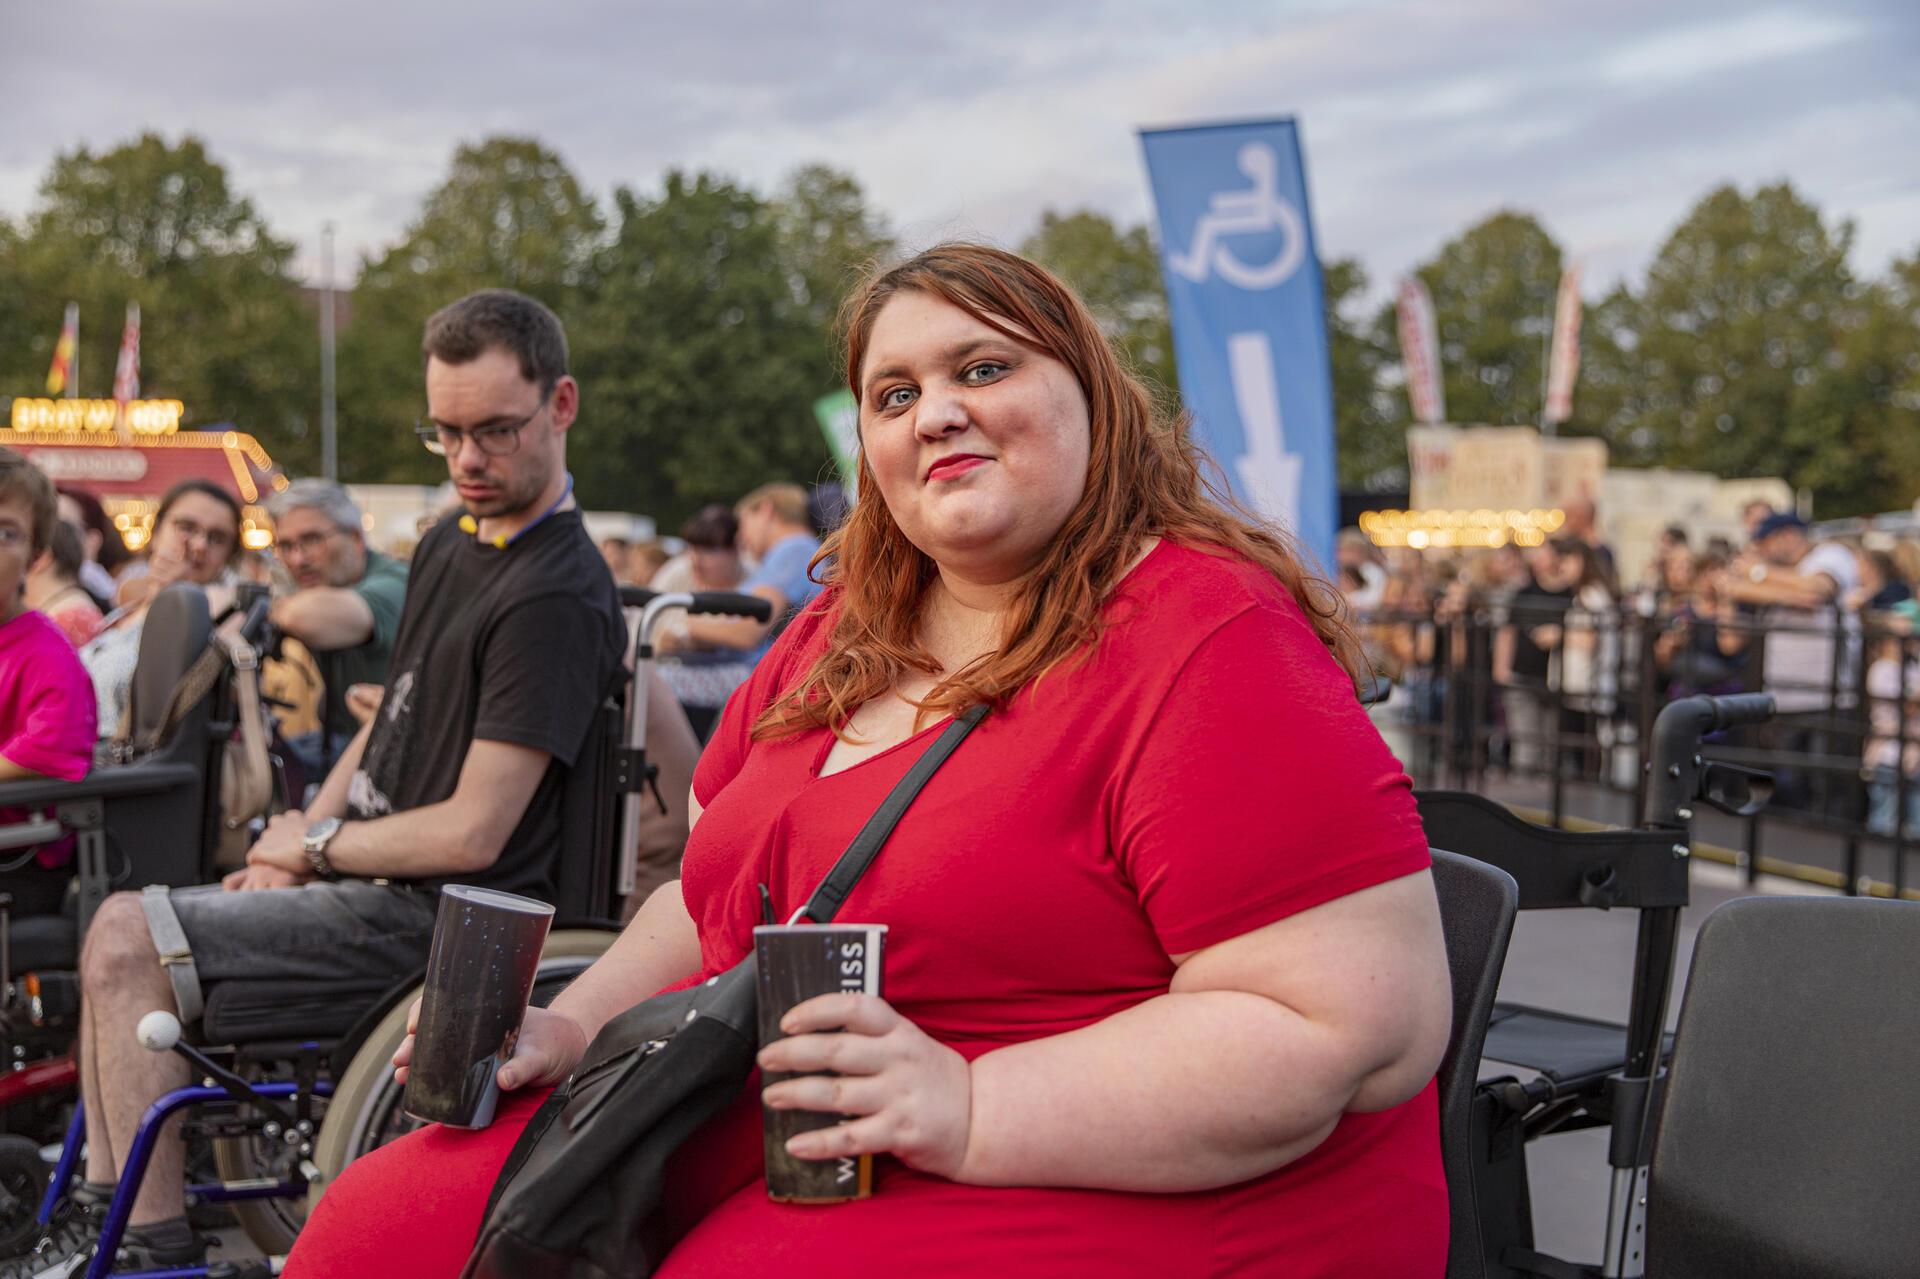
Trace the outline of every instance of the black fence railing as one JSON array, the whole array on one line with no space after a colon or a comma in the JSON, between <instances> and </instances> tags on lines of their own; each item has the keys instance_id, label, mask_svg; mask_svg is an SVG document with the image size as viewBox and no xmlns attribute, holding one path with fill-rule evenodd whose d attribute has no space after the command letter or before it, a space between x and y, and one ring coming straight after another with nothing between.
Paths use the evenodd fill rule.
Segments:
<instances>
[{"instance_id":1,"label":"black fence railing","mask_svg":"<svg viewBox=\"0 0 1920 1279\"><path fill-rule=\"evenodd\" d=\"M1458 611L1370 612L1357 619L1377 670L1394 681L1392 696L1372 709L1378 726L1419 785L1481 791L1525 784L1556 822L1611 795L1611 813L1630 803L1631 825L1646 809L1645 747L1660 707L1681 696L1765 691L1774 694L1780 712L1771 723L1721 734L1702 747L1706 757L1775 774L1773 801L1745 822L1744 861L1750 878L1758 873L1763 845L1791 862L1806 850L1852 893L1868 884L1867 864L1884 869L1896 896L1908 887L1908 855L1920 841L1920 638L1895 617L1829 610L1790 617L1621 608L1553 610L1523 596L1507 604L1477 605Z\"/></svg>"}]
</instances>

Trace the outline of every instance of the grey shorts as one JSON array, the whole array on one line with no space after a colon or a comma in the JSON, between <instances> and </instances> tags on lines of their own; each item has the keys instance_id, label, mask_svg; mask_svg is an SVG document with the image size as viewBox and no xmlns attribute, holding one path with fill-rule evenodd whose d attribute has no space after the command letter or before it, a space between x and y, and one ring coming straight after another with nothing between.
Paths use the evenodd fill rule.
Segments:
<instances>
[{"instance_id":1,"label":"grey shorts","mask_svg":"<svg viewBox=\"0 0 1920 1279\"><path fill-rule=\"evenodd\" d=\"M230 979L295 980L401 980L425 965L437 912L437 896L429 892L359 879L253 891L226 891L217 884L177 889L168 894L189 946L202 988Z\"/></svg>"}]
</instances>

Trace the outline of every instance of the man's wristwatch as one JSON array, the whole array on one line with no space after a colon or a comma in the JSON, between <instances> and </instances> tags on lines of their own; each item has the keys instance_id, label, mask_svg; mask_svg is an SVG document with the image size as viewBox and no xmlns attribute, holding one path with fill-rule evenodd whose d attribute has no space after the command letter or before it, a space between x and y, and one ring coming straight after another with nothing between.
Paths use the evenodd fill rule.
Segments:
<instances>
[{"instance_id":1,"label":"man's wristwatch","mask_svg":"<svg viewBox=\"0 0 1920 1279\"><path fill-rule=\"evenodd\" d=\"M1765 581L1768 575L1768 565L1764 563L1755 563L1749 570L1750 581L1757 584Z\"/></svg>"},{"instance_id":2,"label":"man's wristwatch","mask_svg":"<svg viewBox=\"0 0 1920 1279\"><path fill-rule=\"evenodd\" d=\"M337 873L327 858L325 851L328 844L343 825L339 817L327 817L308 826L302 841L302 849L315 874L324 880L337 878Z\"/></svg>"}]
</instances>

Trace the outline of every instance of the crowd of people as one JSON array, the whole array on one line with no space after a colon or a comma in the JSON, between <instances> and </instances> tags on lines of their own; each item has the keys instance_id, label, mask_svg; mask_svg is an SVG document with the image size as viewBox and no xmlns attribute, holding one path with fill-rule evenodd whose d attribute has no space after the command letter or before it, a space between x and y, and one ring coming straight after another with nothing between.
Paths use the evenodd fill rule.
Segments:
<instances>
[{"instance_id":1,"label":"crowd of people","mask_svg":"<svg viewBox=\"0 0 1920 1279\"><path fill-rule=\"evenodd\" d=\"M1783 754L1851 755L1858 765L1863 825L1877 835L1894 832L1896 806L1906 804L1908 833L1920 833L1920 539L1815 538L1801 517L1755 501L1744 509L1742 537L1699 537L1681 525L1666 527L1638 572L1624 573L1599 530L1592 502L1570 503L1562 529L1536 546L1445 552L1376 548L1359 529L1343 530L1336 553L1341 589L1361 628L1373 668L1396 686L1375 716L1403 759L1432 758L1450 715L1485 726L1488 762L1530 774L1556 765L1577 776L1599 773L1601 748L1618 740L1643 707L1694 694L1771 693L1781 714L1765 743ZM1816 778L1784 758L1777 801L1790 807L1811 804Z\"/></svg>"}]
</instances>

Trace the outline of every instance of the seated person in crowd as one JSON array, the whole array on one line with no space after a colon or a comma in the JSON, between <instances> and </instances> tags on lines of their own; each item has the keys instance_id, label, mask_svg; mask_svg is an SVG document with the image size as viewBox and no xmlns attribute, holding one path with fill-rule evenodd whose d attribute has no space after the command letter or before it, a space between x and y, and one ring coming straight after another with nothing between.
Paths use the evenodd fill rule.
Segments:
<instances>
[{"instance_id":1,"label":"seated person in crowd","mask_svg":"<svg viewBox=\"0 0 1920 1279\"><path fill-rule=\"evenodd\" d=\"M104 611L111 607L117 588L116 575L132 558L119 530L111 522L98 498L82 490L56 486L59 518L80 531L84 553L84 561L78 575L80 583Z\"/></svg>"},{"instance_id":2,"label":"seated person in crowd","mask_svg":"<svg viewBox=\"0 0 1920 1279\"><path fill-rule=\"evenodd\" d=\"M669 618L661 634L672 655L658 666L662 677L685 709L692 727L702 741L709 736L728 697L753 672L753 656L735 647L700 644L693 639L691 620L683 614ZM680 535L688 548L661 568L651 587L658 592L740 591L743 573L738 543L740 524L734 511L720 503L702 507L682 527Z\"/></svg>"},{"instance_id":3,"label":"seated person in crowd","mask_svg":"<svg viewBox=\"0 0 1920 1279\"><path fill-rule=\"evenodd\" d=\"M322 774L359 727L345 704L346 689L357 683L384 684L406 593L408 566L367 547L360 509L341 485L322 479L300 479L268 501L268 512L274 522L275 549L297 588L274 601L269 619L281 632L301 642L316 658L323 685L320 732L288 742L315 776Z\"/></svg>"},{"instance_id":4,"label":"seated person in crowd","mask_svg":"<svg viewBox=\"0 0 1920 1279\"><path fill-rule=\"evenodd\" d=\"M82 535L76 527L63 520L56 520L47 546L29 571L26 584L26 602L29 607L43 614L58 627L76 649L91 641L103 625L104 616L93 597L80 583L79 576L85 562Z\"/></svg>"},{"instance_id":5,"label":"seated person in crowd","mask_svg":"<svg viewBox=\"0 0 1920 1279\"><path fill-rule=\"evenodd\" d=\"M309 809L278 815L225 884L110 897L93 920L81 966L85 1019L80 1064L88 1130L85 1181L68 1200L34 1254L0 1270L5 1279L41 1274L89 1254L140 1116L152 1101L188 1080L186 1062L142 1049L133 1038L139 1018L153 1008L176 1008L185 1021L197 1016L206 987L233 978L290 980L397 979L427 959L439 887L451 880L549 899L553 896L566 777L621 660L624 637L611 581L571 499L564 452L579 400L560 323L546 307L518 293L490 289L454 303L429 319L424 340L429 449L443 455L469 516L435 525L418 547L384 698L372 721L354 737ZM163 1140L141 1184L119 1268L188 1266L205 1255L186 1220L181 1143ZM170 916L187 939L191 962L160 965L153 929L165 931Z\"/></svg>"},{"instance_id":6,"label":"seated person in crowd","mask_svg":"<svg viewBox=\"0 0 1920 1279\"><path fill-rule=\"evenodd\" d=\"M240 548L241 506L230 493L209 481L189 478L174 485L162 497L147 546L147 573L122 588L130 602L106 616L100 633L81 650L81 658L92 678L99 710L98 732L103 739L116 736L124 716L147 612L153 598L164 588L183 581L211 588L223 578ZM228 591L219 587L208 592L211 609L217 615L227 603Z\"/></svg>"},{"instance_id":7,"label":"seated person in crowd","mask_svg":"<svg viewBox=\"0 0 1920 1279\"><path fill-rule=\"evenodd\" d=\"M663 633L659 651L674 652L694 646L740 651L756 662L769 650L774 635L819 594L820 585L810 577L809 566L821 544L809 523L806 491L796 484L772 482L749 493L736 506L741 550L758 560L758 566L737 589L767 599L773 607L769 623L747 618L700 617L687 619L684 627Z\"/></svg>"},{"instance_id":8,"label":"seated person in crowd","mask_svg":"<svg viewBox=\"0 0 1920 1279\"><path fill-rule=\"evenodd\" d=\"M1043 269L998 250L956 244L933 249L871 280L851 302L847 362L862 434L860 500L833 540L826 594L801 612L732 700L694 778L694 824L681 881L661 888L610 950L552 1003L527 1011L494 1125L479 1132L430 1127L359 1159L329 1188L288 1261L292 1279L403 1271L430 1279L460 1272L501 1165L532 1112L608 1019L655 992L721 973L749 952L765 890L779 919L799 906L950 715L986 701L996 708L916 799L839 917L890 926L885 997L837 994L802 1004L759 1064L801 1077L744 1093L675 1158L659 1276L1375 1276L1434 1279L1445 1271L1448 1221L1434 1078L1450 1033L1448 973L1427 847L1409 785L1354 695L1359 648L1331 586L1310 576L1288 539L1212 501L1192 441L1114 355L1085 305ZM802 1159L878 1154L873 1197L823 1210L770 1202L763 1180L762 1099L771 1106L852 1116L788 1143Z\"/></svg>"},{"instance_id":9,"label":"seated person in crowd","mask_svg":"<svg viewBox=\"0 0 1920 1279\"><path fill-rule=\"evenodd\" d=\"M0 782L48 778L76 782L89 772L95 738L93 687L67 638L46 616L29 608L24 597L28 568L41 555L58 525L54 488L48 478L18 452L0 446ZM73 854L71 838L35 849L8 851L9 870L0 877L0 890L13 894L13 911L19 914L47 914L59 909L69 875L65 869ZM23 817L22 811L0 809L0 826Z\"/></svg>"}]
</instances>

